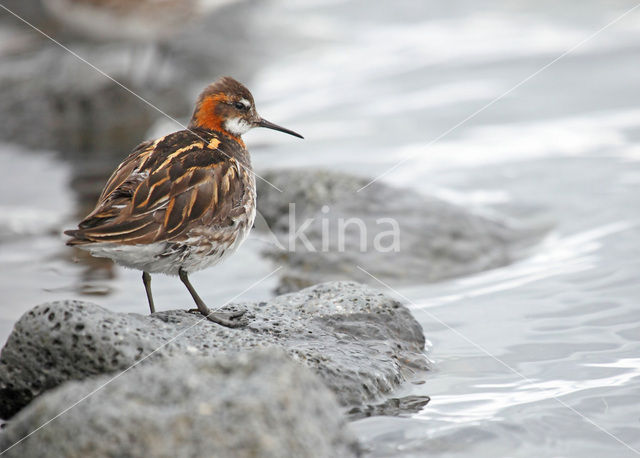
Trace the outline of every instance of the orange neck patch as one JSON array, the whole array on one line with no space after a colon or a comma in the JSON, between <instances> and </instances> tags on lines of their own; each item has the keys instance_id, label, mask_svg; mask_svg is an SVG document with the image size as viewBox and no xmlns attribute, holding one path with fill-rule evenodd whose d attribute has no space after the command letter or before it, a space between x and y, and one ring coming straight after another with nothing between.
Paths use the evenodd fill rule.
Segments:
<instances>
[{"instance_id":1,"label":"orange neck patch","mask_svg":"<svg viewBox=\"0 0 640 458\"><path fill-rule=\"evenodd\" d=\"M205 98L202 102L194 115L194 123L196 127L200 127L208 130L223 131L222 125L223 119L216 112L216 108L218 104L225 101L226 97L222 94L219 94Z\"/></svg>"},{"instance_id":2,"label":"orange neck patch","mask_svg":"<svg viewBox=\"0 0 640 458\"><path fill-rule=\"evenodd\" d=\"M228 102L229 98L224 94L216 94L203 99L193 117L192 124L193 126L205 129L219 132L232 139L245 148L245 145L242 139L238 136L234 135L226 130L223 125L224 119L216 110L218 104Z\"/></svg>"}]
</instances>

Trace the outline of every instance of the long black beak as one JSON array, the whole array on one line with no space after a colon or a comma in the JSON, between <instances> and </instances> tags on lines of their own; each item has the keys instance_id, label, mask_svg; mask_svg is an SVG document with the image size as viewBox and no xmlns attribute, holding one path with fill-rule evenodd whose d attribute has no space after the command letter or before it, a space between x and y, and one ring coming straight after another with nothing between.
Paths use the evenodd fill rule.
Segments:
<instances>
[{"instance_id":1,"label":"long black beak","mask_svg":"<svg viewBox=\"0 0 640 458\"><path fill-rule=\"evenodd\" d=\"M305 138L301 135L293 131L280 126L270 122L264 119L260 119L255 125L259 127L263 127L279 131L295 136L299 138L303 139Z\"/></svg>"}]
</instances>

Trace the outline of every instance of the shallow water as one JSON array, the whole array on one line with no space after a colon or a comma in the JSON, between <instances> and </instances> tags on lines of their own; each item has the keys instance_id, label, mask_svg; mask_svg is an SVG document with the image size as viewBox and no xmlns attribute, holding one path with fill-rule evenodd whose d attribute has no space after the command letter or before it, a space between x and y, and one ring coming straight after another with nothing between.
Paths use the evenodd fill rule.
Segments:
<instances>
[{"instance_id":1,"label":"shallow water","mask_svg":"<svg viewBox=\"0 0 640 458\"><path fill-rule=\"evenodd\" d=\"M420 385L407 385L393 395L430 395L432 401L418 413L402 418L376 417L355 421L353 426L373 456L635 456L640 444L640 202L640 8L432 144L435 139L630 8L634 2L487 2L480 8L473 2L407 2L304 1L261 3L246 17L262 64L249 82L263 116L305 134L304 144L262 130L247 135L257 168L316 165L376 176L404 158L410 158L382 179L411 187L487 214L502 213L525 225L541 217L554 222L553 232L527 258L507 267L461 279L398 290L425 329L434 368ZM14 320L35 304L61 298L86 298L115 310L145 312L146 306L138 272L72 263L58 228L72 225L76 196L70 191L71 166L50 152L27 152L6 144L0 148L3 178L0 182L0 290L6 292L0 314L0 336L4 341ZM262 242L253 238L224 265L193 276L203 296L220 303L242 292L274 268L257 254ZM157 276L153 281L159 310L189 304L189 298L177 280ZM268 296L276 280L271 278L244 293L242 300ZM33 186L25 188L23 176L9 170L28 170ZM172 128L160 122L157 131Z\"/></svg>"}]
</instances>

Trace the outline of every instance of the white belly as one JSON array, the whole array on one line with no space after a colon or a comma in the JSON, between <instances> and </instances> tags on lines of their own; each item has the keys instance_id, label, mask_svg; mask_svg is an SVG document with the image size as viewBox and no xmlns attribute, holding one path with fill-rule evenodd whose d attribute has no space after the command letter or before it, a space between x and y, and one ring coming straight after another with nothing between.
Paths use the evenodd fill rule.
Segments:
<instances>
[{"instance_id":1,"label":"white belly","mask_svg":"<svg viewBox=\"0 0 640 458\"><path fill-rule=\"evenodd\" d=\"M149 244L127 245L112 243L97 243L78 246L88 251L94 256L108 258L122 266L152 273L162 273L170 275L178 275L179 268L189 273L205 269L220 262L225 258L235 252L247 237L254 223L256 209L255 180L250 190L245 205L246 212L239 216L234 225L227 228L219 228L199 227L191 230L186 240L176 241L162 241Z\"/></svg>"},{"instance_id":2,"label":"white belly","mask_svg":"<svg viewBox=\"0 0 640 458\"><path fill-rule=\"evenodd\" d=\"M247 220L240 225L229 242L220 244L207 242L206 231L192 237L183 242L155 242L150 244L128 245L121 245L112 243L94 244L85 245L79 247L90 252L93 256L108 258L122 266L152 273L162 273L170 275L177 275L180 268L189 273L201 270L216 264L235 252L245 240L251 229L255 215L255 208L248 216Z\"/></svg>"}]
</instances>

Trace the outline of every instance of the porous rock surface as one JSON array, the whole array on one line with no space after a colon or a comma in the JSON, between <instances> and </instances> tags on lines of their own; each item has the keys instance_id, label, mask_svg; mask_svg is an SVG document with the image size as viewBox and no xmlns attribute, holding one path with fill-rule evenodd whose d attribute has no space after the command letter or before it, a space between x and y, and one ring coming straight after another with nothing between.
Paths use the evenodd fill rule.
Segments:
<instances>
[{"instance_id":1,"label":"porous rock surface","mask_svg":"<svg viewBox=\"0 0 640 458\"><path fill-rule=\"evenodd\" d=\"M256 227L270 243L264 251L267 256L286 266L282 271L278 292L289 292L323 281L348 279L380 286L375 278L394 285L425 283L469 274L505 265L517 259L544 235L549 227L521 227L506 218L487 217L432 197L424 196L413 190L394 187L377 181L362 189L371 179L332 171L312 169L263 171L263 180L258 180L258 213ZM392 237L397 223L398 244ZM299 230L309 243L300 236L294 236ZM281 192L266 182L276 186Z\"/></svg>"},{"instance_id":2,"label":"porous rock surface","mask_svg":"<svg viewBox=\"0 0 640 458\"><path fill-rule=\"evenodd\" d=\"M257 457L337 457L358 456L357 443L349 431L346 421L334 396L312 372L291 360L282 350L271 348L212 357L192 356L178 356L138 367L111 381L111 374L81 381L71 381L43 395L14 417L0 437L0 452L5 449L81 399L85 399L6 453L6 457L85 457L90 456L113 457Z\"/></svg>"},{"instance_id":3,"label":"porous rock surface","mask_svg":"<svg viewBox=\"0 0 640 458\"><path fill-rule=\"evenodd\" d=\"M247 311L248 324L245 328L229 329L203 319L201 315L177 310L145 315L115 313L93 304L75 301L56 302L37 306L25 314L16 324L0 356L0 417L7 419L41 393L66 381L125 369L137 360L147 357L144 363L174 355L216 355L225 350L243 350L268 345L280 346L295 359L312 368L344 405L354 405L379 398L405 380L405 376L417 368L426 370L427 366L423 351L425 341L421 327L404 306L395 300L367 286L351 282L331 282L263 302L241 304ZM230 305L221 310L229 310L238 306Z\"/></svg>"}]
</instances>

